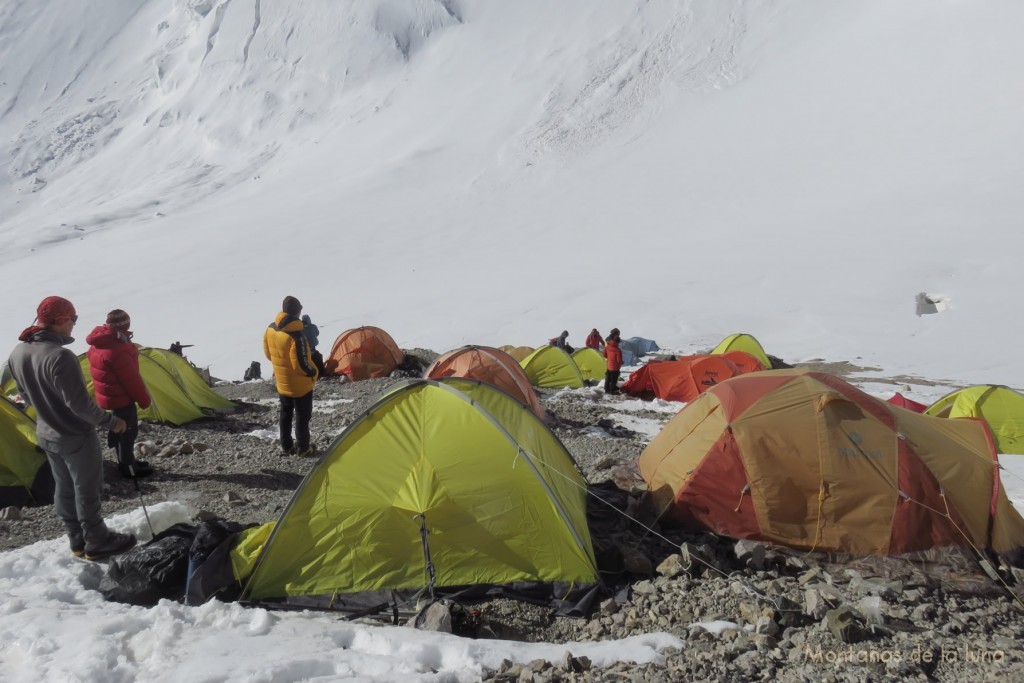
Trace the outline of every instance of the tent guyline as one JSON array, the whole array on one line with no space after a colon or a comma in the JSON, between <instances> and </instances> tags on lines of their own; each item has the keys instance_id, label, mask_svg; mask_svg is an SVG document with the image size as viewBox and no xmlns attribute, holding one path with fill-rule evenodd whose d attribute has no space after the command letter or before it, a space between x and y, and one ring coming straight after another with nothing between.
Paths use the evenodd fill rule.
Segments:
<instances>
[{"instance_id":1,"label":"tent guyline","mask_svg":"<svg viewBox=\"0 0 1024 683\"><path fill-rule=\"evenodd\" d=\"M554 473L564 478L572 485L580 488L587 494L613 510L614 512L636 524L650 534L659 538L671 546L676 547L676 543L646 524L618 508L614 505L589 489L578 484L559 472ZM753 588L740 579L736 579L738 583L749 593L770 603L780 612L795 611L782 608L777 601ZM736 572L728 574L699 557L690 555L690 559L696 561L724 578L731 579Z\"/></svg>"}]
</instances>

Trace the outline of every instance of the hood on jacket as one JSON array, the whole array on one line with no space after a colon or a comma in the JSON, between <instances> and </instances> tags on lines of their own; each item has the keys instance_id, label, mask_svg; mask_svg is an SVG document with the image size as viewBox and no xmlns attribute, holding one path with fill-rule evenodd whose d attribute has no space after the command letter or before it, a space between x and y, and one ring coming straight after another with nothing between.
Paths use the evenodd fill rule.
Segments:
<instances>
[{"instance_id":1,"label":"hood on jacket","mask_svg":"<svg viewBox=\"0 0 1024 683\"><path fill-rule=\"evenodd\" d=\"M120 343L127 343L128 339L124 332L120 330L104 324L96 327L86 338L86 342L90 345L99 348L111 348Z\"/></svg>"},{"instance_id":2,"label":"hood on jacket","mask_svg":"<svg viewBox=\"0 0 1024 683\"><path fill-rule=\"evenodd\" d=\"M303 330L304 326L303 322L296 316L283 312L276 315L275 324L278 330L286 332L300 332Z\"/></svg>"}]
</instances>

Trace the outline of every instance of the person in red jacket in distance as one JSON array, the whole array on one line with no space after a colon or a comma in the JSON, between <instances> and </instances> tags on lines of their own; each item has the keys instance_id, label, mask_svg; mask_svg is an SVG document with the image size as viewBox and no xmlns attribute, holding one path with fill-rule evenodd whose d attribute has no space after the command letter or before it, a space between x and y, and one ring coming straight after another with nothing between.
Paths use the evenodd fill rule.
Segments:
<instances>
[{"instance_id":1,"label":"person in red jacket in distance","mask_svg":"<svg viewBox=\"0 0 1024 683\"><path fill-rule=\"evenodd\" d=\"M617 384L623 360L621 348L619 347L620 335L618 328L613 328L609 336L606 341L604 352L606 359L606 373L604 389L606 394L611 394L616 395L620 393Z\"/></svg>"},{"instance_id":2,"label":"person in red jacket in distance","mask_svg":"<svg viewBox=\"0 0 1024 683\"><path fill-rule=\"evenodd\" d=\"M108 432L108 445L115 450L120 474L126 478L146 477L154 473L148 462L135 459L134 446L138 431L138 418L137 405L144 410L153 402L140 374L138 349L131 341L133 333L129 331L131 321L129 315L121 309L114 309L108 313L105 324L97 327L85 338L90 347L87 353L97 403L125 421L128 428L122 433Z\"/></svg>"}]
</instances>

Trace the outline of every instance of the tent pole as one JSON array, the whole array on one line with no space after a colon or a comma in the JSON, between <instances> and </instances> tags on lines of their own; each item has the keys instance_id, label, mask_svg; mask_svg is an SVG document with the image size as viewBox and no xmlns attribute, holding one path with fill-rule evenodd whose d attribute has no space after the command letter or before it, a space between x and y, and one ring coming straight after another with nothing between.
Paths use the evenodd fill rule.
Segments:
<instances>
[{"instance_id":1,"label":"tent pole","mask_svg":"<svg viewBox=\"0 0 1024 683\"><path fill-rule=\"evenodd\" d=\"M428 582L428 588L430 595L431 601L435 601L435 594L434 589L436 581L436 571L431 558L428 540L428 531L426 527L424 513L419 513L413 517L419 520L420 524L420 528L421 540L423 547L425 566Z\"/></svg>"}]
</instances>

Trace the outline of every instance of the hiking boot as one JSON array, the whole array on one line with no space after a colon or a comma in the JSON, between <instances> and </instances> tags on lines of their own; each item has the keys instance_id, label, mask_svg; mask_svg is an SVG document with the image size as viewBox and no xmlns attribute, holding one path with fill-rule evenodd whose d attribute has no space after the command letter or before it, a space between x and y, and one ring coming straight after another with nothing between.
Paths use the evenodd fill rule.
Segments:
<instances>
[{"instance_id":1,"label":"hiking boot","mask_svg":"<svg viewBox=\"0 0 1024 683\"><path fill-rule=\"evenodd\" d=\"M73 542L71 545L71 552L73 556L81 558L85 556L85 549L84 542Z\"/></svg>"},{"instance_id":2,"label":"hiking boot","mask_svg":"<svg viewBox=\"0 0 1024 683\"><path fill-rule=\"evenodd\" d=\"M123 478L130 479L146 477L152 475L154 470L147 461L137 460L133 463L129 464L119 464L118 467Z\"/></svg>"},{"instance_id":3,"label":"hiking boot","mask_svg":"<svg viewBox=\"0 0 1024 683\"><path fill-rule=\"evenodd\" d=\"M315 444L311 444L311 445L304 449L297 449L296 455L300 457L311 457L315 456L317 452L317 448Z\"/></svg>"},{"instance_id":4,"label":"hiking boot","mask_svg":"<svg viewBox=\"0 0 1024 683\"><path fill-rule=\"evenodd\" d=\"M281 447L281 454L286 456L289 455L296 455L296 447L293 445L285 447L283 444Z\"/></svg>"},{"instance_id":5,"label":"hiking boot","mask_svg":"<svg viewBox=\"0 0 1024 683\"><path fill-rule=\"evenodd\" d=\"M136 542L136 537L132 534L128 534L110 531L103 542L92 547L86 547L84 553L85 559L93 561L102 559L125 552L135 546Z\"/></svg>"}]
</instances>

